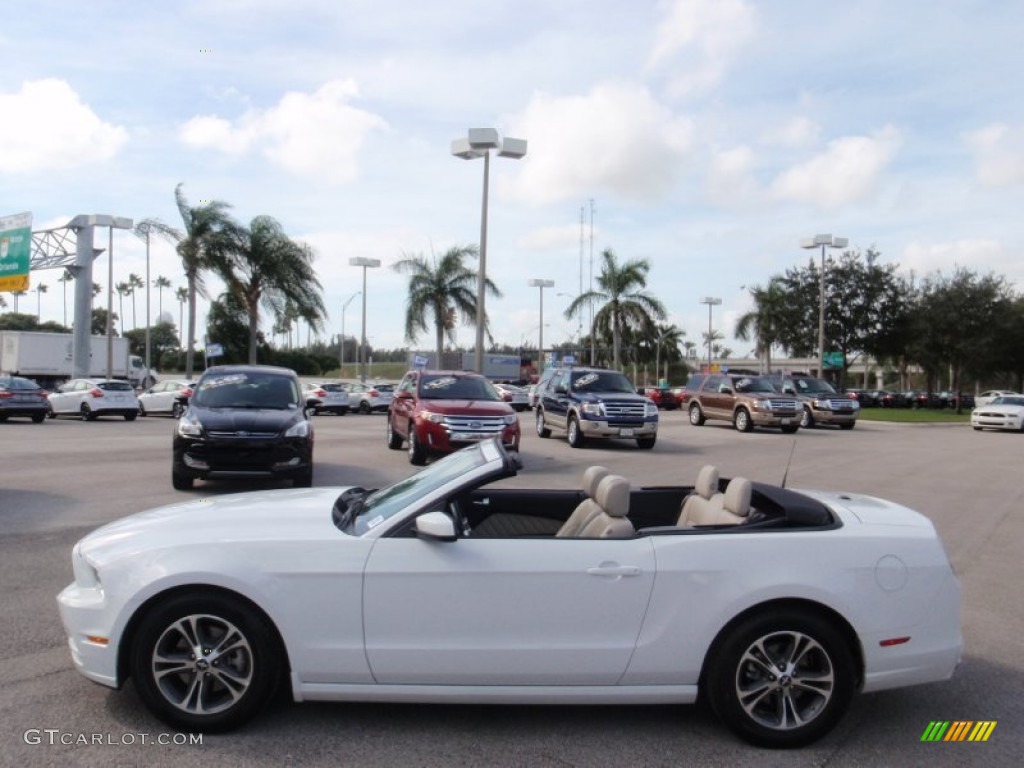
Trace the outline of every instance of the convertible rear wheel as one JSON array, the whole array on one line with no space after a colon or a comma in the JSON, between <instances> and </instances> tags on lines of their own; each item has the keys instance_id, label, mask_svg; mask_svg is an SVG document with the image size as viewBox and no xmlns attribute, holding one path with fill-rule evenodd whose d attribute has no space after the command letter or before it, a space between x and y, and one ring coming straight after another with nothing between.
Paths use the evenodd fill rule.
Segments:
<instances>
[{"instance_id":1,"label":"convertible rear wheel","mask_svg":"<svg viewBox=\"0 0 1024 768\"><path fill-rule=\"evenodd\" d=\"M730 628L707 665L706 693L715 712L734 733L753 744L770 747L799 747L819 739L834 727L848 708L856 683L855 664L849 647L840 633L828 622L810 613L796 609L783 609L753 616Z\"/></svg>"},{"instance_id":2,"label":"convertible rear wheel","mask_svg":"<svg viewBox=\"0 0 1024 768\"><path fill-rule=\"evenodd\" d=\"M216 595L182 594L157 605L143 617L132 644L130 661L133 680L140 697L149 709L163 721L183 731L219 732L237 727L251 718L273 695L285 665L273 629L262 615L236 600Z\"/></svg>"}]
</instances>

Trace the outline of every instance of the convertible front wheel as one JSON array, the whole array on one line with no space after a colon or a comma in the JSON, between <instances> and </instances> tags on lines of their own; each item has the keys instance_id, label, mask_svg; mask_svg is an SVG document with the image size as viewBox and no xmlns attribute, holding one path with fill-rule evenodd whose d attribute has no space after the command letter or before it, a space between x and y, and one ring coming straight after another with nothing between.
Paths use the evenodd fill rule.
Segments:
<instances>
[{"instance_id":1,"label":"convertible front wheel","mask_svg":"<svg viewBox=\"0 0 1024 768\"><path fill-rule=\"evenodd\" d=\"M769 747L800 747L821 738L836 725L849 706L856 684L855 664L848 643L833 625L811 613L795 609L783 609L750 617L730 629L710 659L707 666L706 693L715 712L734 733L753 744Z\"/></svg>"},{"instance_id":2,"label":"convertible front wheel","mask_svg":"<svg viewBox=\"0 0 1024 768\"><path fill-rule=\"evenodd\" d=\"M133 680L142 702L161 720L183 731L218 732L235 728L253 717L271 698L280 681L285 663L273 630L262 614L224 596L185 593L159 604L144 616L132 644L130 661Z\"/></svg>"}]
</instances>

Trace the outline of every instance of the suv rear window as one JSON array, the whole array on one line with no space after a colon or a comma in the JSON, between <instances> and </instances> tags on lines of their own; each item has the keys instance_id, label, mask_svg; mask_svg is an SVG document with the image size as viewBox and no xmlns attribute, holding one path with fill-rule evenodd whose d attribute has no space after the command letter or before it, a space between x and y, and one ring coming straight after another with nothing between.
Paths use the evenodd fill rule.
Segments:
<instances>
[{"instance_id":1,"label":"suv rear window","mask_svg":"<svg viewBox=\"0 0 1024 768\"><path fill-rule=\"evenodd\" d=\"M101 390L110 391L134 391L133 387L128 382L116 381L99 382L97 385Z\"/></svg>"}]
</instances>

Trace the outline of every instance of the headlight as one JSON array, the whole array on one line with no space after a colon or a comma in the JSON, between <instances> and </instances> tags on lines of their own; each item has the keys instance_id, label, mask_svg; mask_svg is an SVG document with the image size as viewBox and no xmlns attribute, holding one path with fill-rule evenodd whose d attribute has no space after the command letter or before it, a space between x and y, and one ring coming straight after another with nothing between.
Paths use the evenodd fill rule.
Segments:
<instances>
[{"instance_id":1,"label":"headlight","mask_svg":"<svg viewBox=\"0 0 1024 768\"><path fill-rule=\"evenodd\" d=\"M581 408L583 415L591 417L600 417L604 415L603 404L599 402L597 403L584 403Z\"/></svg>"},{"instance_id":2,"label":"headlight","mask_svg":"<svg viewBox=\"0 0 1024 768\"><path fill-rule=\"evenodd\" d=\"M80 545L75 548L73 555L73 570L75 582L78 586L85 588L91 588L99 586L99 577L95 568L87 561L82 553L81 553Z\"/></svg>"},{"instance_id":3,"label":"headlight","mask_svg":"<svg viewBox=\"0 0 1024 768\"><path fill-rule=\"evenodd\" d=\"M287 430L284 436L288 438L295 437L307 437L309 434L309 421L305 419L302 419Z\"/></svg>"},{"instance_id":4,"label":"headlight","mask_svg":"<svg viewBox=\"0 0 1024 768\"><path fill-rule=\"evenodd\" d=\"M433 423L443 423L444 419L444 415L442 414L432 412L425 409L419 412L419 419Z\"/></svg>"},{"instance_id":5,"label":"headlight","mask_svg":"<svg viewBox=\"0 0 1024 768\"><path fill-rule=\"evenodd\" d=\"M512 424L517 423L518 419L517 415L513 413L514 414L506 414L503 418L504 423L508 425Z\"/></svg>"},{"instance_id":6,"label":"headlight","mask_svg":"<svg viewBox=\"0 0 1024 768\"><path fill-rule=\"evenodd\" d=\"M187 437L200 437L202 434L202 426L199 420L191 412L187 411L179 420L178 425L178 431L179 435Z\"/></svg>"},{"instance_id":7,"label":"headlight","mask_svg":"<svg viewBox=\"0 0 1024 768\"><path fill-rule=\"evenodd\" d=\"M658 415L658 409L657 405L652 402L646 402L645 405L645 417L656 416Z\"/></svg>"},{"instance_id":8,"label":"headlight","mask_svg":"<svg viewBox=\"0 0 1024 768\"><path fill-rule=\"evenodd\" d=\"M859 410L860 406L860 405L859 401L855 400L852 401L852 406L853 410Z\"/></svg>"}]
</instances>

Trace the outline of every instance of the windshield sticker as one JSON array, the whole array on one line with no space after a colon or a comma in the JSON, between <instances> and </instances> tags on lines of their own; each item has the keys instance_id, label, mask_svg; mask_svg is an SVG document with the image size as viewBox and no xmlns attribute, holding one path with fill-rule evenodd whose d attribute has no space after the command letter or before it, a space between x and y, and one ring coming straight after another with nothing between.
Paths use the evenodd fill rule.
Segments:
<instances>
[{"instance_id":1,"label":"windshield sticker","mask_svg":"<svg viewBox=\"0 0 1024 768\"><path fill-rule=\"evenodd\" d=\"M366 522L367 529L371 530L386 520L383 515L378 515Z\"/></svg>"},{"instance_id":2,"label":"windshield sticker","mask_svg":"<svg viewBox=\"0 0 1024 768\"><path fill-rule=\"evenodd\" d=\"M456 381L455 377L441 377L429 381L424 384L424 389L445 389L451 387Z\"/></svg>"},{"instance_id":3,"label":"windshield sticker","mask_svg":"<svg viewBox=\"0 0 1024 768\"><path fill-rule=\"evenodd\" d=\"M230 384L238 384L245 383L248 379L247 375L243 373L227 375L222 377L212 378L203 381L201 389L210 389Z\"/></svg>"},{"instance_id":4,"label":"windshield sticker","mask_svg":"<svg viewBox=\"0 0 1024 768\"><path fill-rule=\"evenodd\" d=\"M587 373L577 379L575 383L575 387L585 387L597 381L598 379L598 374L594 373Z\"/></svg>"}]
</instances>

